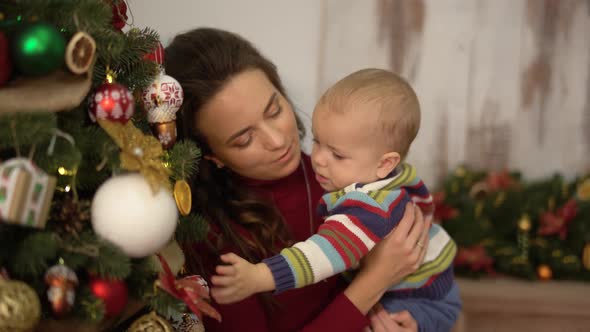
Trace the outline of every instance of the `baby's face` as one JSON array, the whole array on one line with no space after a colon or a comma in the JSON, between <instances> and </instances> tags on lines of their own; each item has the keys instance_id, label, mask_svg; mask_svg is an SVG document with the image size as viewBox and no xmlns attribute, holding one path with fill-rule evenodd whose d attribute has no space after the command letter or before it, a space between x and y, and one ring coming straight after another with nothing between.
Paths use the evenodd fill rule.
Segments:
<instances>
[{"instance_id":1,"label":"baby's face","mask_svg":"<svg viewBox=\"0 0 590 332\"><path fill-rule=\"evenodd\" d=\"M316 179L325 190L330 191L339 190L355 182L366 183L378 181L377 171L381 158L385 152L384 143L380 141L380 135L378 112L359 110L353 110L340 113L329 110L325 105L319 105L314 111L312 119L312 130L314 138L312 153L312 164L316 175Z\"/></svg>"}]
</instances>

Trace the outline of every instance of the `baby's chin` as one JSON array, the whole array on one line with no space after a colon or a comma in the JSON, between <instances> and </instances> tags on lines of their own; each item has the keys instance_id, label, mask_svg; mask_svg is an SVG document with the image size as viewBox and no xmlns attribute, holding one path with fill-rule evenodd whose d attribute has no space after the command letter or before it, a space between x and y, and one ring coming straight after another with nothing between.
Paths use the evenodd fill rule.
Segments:
<instances>
[{"instance_id":1,"label":"baby's chin","mask_svg":"<svg viewBox=\"0 0 590 332\"><path fill-rule=\"evenodd\" d=\"M329 192L337 190L330 184L324 184L320 183L320 185L324 190L328 192Z\"/></svg>"}]
</instances>

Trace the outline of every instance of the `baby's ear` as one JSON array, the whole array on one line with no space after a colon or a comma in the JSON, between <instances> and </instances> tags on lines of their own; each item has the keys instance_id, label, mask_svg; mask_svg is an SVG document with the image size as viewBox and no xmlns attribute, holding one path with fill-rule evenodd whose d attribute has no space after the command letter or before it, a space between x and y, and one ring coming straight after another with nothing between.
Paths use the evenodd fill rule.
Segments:
<instances>
[{"instance_id":1,"label":"baby's ear","mask_svg":"<svg viewBox=\"0 0 590 332\"><path fill-rule=\"evenodd\" d=\"M383 155L380 160L377 169L377 177L381 179L386 177L397 167L401 160L400 154L396 152L388 152Z\"/></svg>"}]
</instances>

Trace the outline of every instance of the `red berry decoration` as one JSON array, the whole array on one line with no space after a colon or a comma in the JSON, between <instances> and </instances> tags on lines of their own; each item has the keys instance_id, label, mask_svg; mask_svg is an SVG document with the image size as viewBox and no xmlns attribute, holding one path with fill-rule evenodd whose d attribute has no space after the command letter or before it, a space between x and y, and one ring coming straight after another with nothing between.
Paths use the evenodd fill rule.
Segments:
<instances>
[{"instance_id":1,"label":"red berry decoration","mask_svg":"<svg viewBox=\"0 0 590 332\"><path fill-rule=\"evenodd\" d=\"M91 277L89 284L90 289L94 296L101 299L104 303L105 307L105 317L112 317L116 316L122 312L126 305L128 300L128 290L124 280L107 279L96 277Z\"/></svg>"},{"instance_id":2,"label":"red berry decoration","mask_svg":"<svg viewBox=\"0 0 590 332\"><path fill-rule=\"evenodd\" d=\"M135 104L134 99L130 91L123 85L116 83L105 83L98 88L89 98L89 115L92 120L102 119L114 122L126 123L133 115L135 110Z\"/></svg>"}]
</instances>

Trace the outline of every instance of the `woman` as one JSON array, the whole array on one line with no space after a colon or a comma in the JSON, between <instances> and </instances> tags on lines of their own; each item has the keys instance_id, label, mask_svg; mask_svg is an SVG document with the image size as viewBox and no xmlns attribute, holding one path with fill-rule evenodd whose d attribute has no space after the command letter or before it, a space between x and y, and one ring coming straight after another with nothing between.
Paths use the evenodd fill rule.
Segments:
<instances>
[{"instance_id":1,"label":"woman","mask_svg":"<svg viewBox=\"0 0 590 332\"><path fill-rule=\"evenodd\" d=\"M204 274L208 279L214 272L221 253L234 252L252 261L257 261L276 253L294 241L300 241L312 235L322 221L315 217L314 209L323 191L314 178L309 158L301 153L300 142L304 129L286 95L275 66L265 58L246 40L230 32L214 29L198 29L176 36L166 50L166 72L177 79L183 87L185 97L179 124L184 137L197 141L205 159L201 164L198 178L193 180L193 190L197 209L203 213L211 225L207 245L185 245L188 272ZM426 241L426 224L418 212L414 218L416 209L409 206L403 221L372 253L355 279L349 284L335 277L311 286L274 296L264 294L230 305L217 305L224 322L205 321L207 331L359 331L369 324L366 315L388 286L414 271L423 259L424 251L415 245L419 240ZM415 321L406 313L393 317L382 313L372 315L373 329L417 331ZM221 290L213 288L213 293Z\"/></svg>"}]
</instances>

